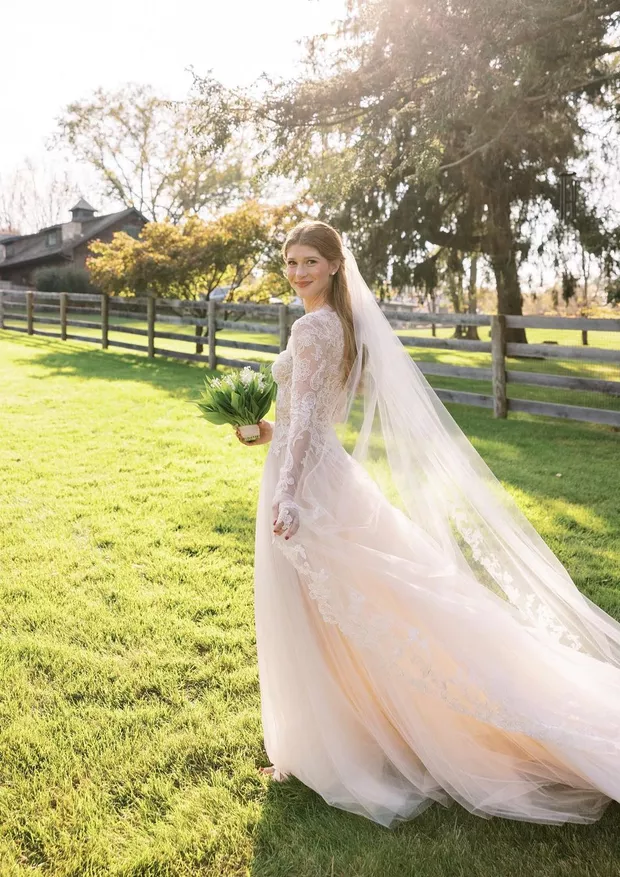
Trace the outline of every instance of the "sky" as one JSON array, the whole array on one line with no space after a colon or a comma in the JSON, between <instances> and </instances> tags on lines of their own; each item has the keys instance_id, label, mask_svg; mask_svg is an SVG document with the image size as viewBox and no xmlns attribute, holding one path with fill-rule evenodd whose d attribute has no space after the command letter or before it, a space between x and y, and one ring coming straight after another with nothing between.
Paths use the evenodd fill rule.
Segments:
<instances>
[{"instance_id":1,"label":"sky","mask_svg":"<svg viewBox=\"0 0 620 877\"><path fill-rule=\"evenodd\" d=\"M109 0L101 4L86 3L82 0L62 0L58 3L29 0L27 15L22 5L12 2L2 12L2 45L0 101L0 118L4 121L0 147L0 178L5 178L27 158L64 167L64 160L46 151L45 142L55 129L55 119L69 102L88 98L98 86L111 91L130 81L150 84L163 96L180 100L188 95L192 82L190 66L200 75L209 72L228 86L249 84L265 72L274 77L291 77L305 51L299 41L302 37L334 30L333 20L344 17L345 0L141 0Z\"/></svg>"},{"instance_id":2,"label":"sky","mask_svg":"<svg viewBox=\"0 0 620 877\"><path fill-rule=\"evenodd\" d=\"M46 151L45 144L55 130L55 120L69 103L86 99L99 87L111 92L129 82L149 83L161 96L179 100L188 96L192 85L191 66L199 76L210 73L228 86L250 85L264 72L275 78L289 78L302 71L300 65L305 53L301 38L335 30L335 20L344 17L346 0L141 0L111 0L94 6L81 0L62 0L58 3L29 0L27 16L20 5L12 2L2 12L3 40L1 57L0 116L3 122L0 144L0 184L28 159L44 167L46 176L67 170L100 214L122 206L103 202L88 191L93 172L72 165L67 154ZM617 208L620 179L608 177L605 190ZM59 221L70 219L67 211Z\"/></svg>"}]
</instances>

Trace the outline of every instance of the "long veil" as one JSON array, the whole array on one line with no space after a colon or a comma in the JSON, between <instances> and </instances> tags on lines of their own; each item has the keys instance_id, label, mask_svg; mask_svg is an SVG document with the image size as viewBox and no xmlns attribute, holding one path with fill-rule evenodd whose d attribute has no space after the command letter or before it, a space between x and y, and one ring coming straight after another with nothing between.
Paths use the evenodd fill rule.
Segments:
<instances>
[{"instance_id":1,"label":"long veil","mask_svg":"<svg viewBox=\"0 0 620 877\"><path fill-rule=\"evenodd\" d=\"M565 568L533 527L457 425L398 338L361 275L352 251L344 246L345 268L353 315L357 355L344 390L342 416L338 428L353 449L351 455L371 473L387 497L435 542L448 562L505 600L520 614L522 621L560 646L567 646L609 664L620 665L620 625L579 591Z\"/></svg>"}]
</instances>

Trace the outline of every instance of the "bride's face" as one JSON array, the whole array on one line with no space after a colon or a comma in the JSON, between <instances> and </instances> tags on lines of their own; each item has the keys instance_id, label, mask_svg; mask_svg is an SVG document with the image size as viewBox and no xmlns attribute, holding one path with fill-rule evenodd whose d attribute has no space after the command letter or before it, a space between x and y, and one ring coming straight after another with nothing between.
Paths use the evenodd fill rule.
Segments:
<instances>
[{"instance_id":1,"label":"bride's face","mask_svg":"<svg viewBox=\"0 0 620 877\"><path fill-rule=\"evenodd\" d=\"M295 291L302 299L313 300L323 300L330 287L331 277L336 271L338 266L337 262L328 262L315 247L293 243L288 249L286 259L286 271L289 282Z\"/></svg>"}]
</instances>

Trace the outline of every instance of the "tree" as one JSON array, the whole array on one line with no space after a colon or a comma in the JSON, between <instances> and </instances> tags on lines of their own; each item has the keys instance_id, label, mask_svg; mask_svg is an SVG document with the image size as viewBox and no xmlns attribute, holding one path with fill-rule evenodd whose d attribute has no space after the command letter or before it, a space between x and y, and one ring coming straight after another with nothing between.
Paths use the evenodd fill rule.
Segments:
<instances>
[{"instance_id":1,"label":"tree","mask_svg":"<svg viewBox=\"0 0 620 877\"><path fill-rule=\"evenodd\" d=\"M170 220L145 224L137 240L124 232L116 232L111 242L94 241L88 246L92 255L87 260L87 265L95 282L107 292L135 295L150 292L160 297L195 299L201 294L208 300L210 293L220 285L226 276L232 288L238 287L260 261L268 242L270 225L268 211L256 202L249 202L241 208L208 223L195 216L189 217L186 222L175 226Z\"/></svg>"},{"instance_id":2,"label":"tree","mask_svg":"<svg viewBox=\"0 0 620 877\"><path fill-rule=\"evenodd\" d=\"M266 153L275 155L269 171L307 182L307 188L322 206L321 216L345 231L361 255L366 276L374 280L387 276L398 262L411 273L417 261L427 259L429 246L437 246L468 254L478 253L490 262L495 276L499 311L508 314L522 313L518 268L530 248L524 232L532 205L556 202L556 178L567 163L581 154L584 138L580 108L590 103L600 112L614 109L613 84L620 79L618 67L608 61L619 48L609 40L617 21L620 2L599 0L576 6L572 0L542 0L538 4L507 4L502 0L441 0L431 5L421 0L349 0L346 16L334 34L313 38L308 45L308 77L276 85L251 111L269 131ZM249 105L210 85L208 96L211 106L229 108L242 115ZM524 330L510 329L509 340L525 341ZM334 36L337 48L329 52Z\"/></svg>"},{"instance_id":3,"label":"tree","mask_svg":"<svg viewBox=\"0 0 620 877\"><path fill-rule=\"evenodd\" d=\"M208 223L193 215L181 224L175 225L169 220L145 225L137 240L123 232L116 232L110 243L95 241L89 245L91 255L86 262L94 282L105 292L128 295L153 294L158 297L208 301L213 290L224 284L229 285L234 292L257 267L263 265L269 270L272 263L276 237L273 230L282 222L282 209L270 208L251 200L239 209ZM191 313L202 320L207 318L206 304L204 310L193 308ZM196 336L203 335L203 325L195 325ZM202 352L202 344L197 342L197 352Z\"/></svg>"},{"instance_id":4,"label":"tree","mask_svg":"<svg viewBox=\"0 0 620 877\"><path fill-rule=\"evenodd\" d=\"M26 158L21 166L8 175L0 178L0 225L17 234L29 234L62 221L70 204L79 199L80 193L78 185L72 178L68 170L62 172L43 163L36 163L32 158Z\"/></svg>"},{"instance_id":5,"label":"tree","mask_svg":"<svg viewBox=\"0 0 620 877\"><path fill-rule=\"evenodd\" d=\"M229 209L257 192L248 180L247 149L238 137L231 137L225 149L217 154L197 153L191 128L195 122L195 112L191 104L175 104L155 94L150 86L128 84L117 91L109 93L100 88L88 99L70 104L58 119L58 130L50 142L53 147L63 146L69 149L73 156L93 168L101 181L103 195L136 209L155 222L168 218L176 224L185 216L195 214L214 219L224 208Z\"/></svg>"}]
</instances>

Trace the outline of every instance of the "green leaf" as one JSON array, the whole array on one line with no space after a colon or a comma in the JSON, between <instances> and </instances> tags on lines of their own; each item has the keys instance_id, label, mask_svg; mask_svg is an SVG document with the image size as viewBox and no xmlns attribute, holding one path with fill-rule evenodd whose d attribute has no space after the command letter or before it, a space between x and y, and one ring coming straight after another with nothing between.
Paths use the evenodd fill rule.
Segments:
<instances>
[{"instance_id":1,"label":"green leaf","mask_svg":"<svg viewBox=\"0 0 620 877\"><path fill-rule=\"evenodd\" d=\"M218 412L203 412L204 418L209 422L216 425L221 425L225 424L230 423L229 418L222 414Z\"/></svg>"}]
</instances>

